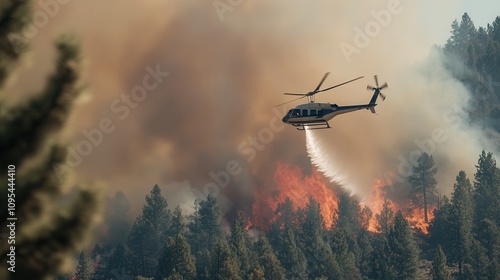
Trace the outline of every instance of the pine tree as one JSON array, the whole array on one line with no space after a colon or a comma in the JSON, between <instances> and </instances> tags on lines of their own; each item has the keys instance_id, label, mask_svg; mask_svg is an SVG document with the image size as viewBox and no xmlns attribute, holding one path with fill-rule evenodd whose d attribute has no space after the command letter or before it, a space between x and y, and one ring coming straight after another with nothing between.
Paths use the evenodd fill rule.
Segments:
<instances>
[{"instance_id":1,"label":"pine tree","mask_svg":"<svg viewBox=\"0 0 500 280\"><path fill-rule=\"evenodd\" d=\"M440 246L438 246L435 253L431 271L432 277L433 280L452 280L451 275L446 264L446 257Z\"/></svg>"},{"instance_id":2,"label":"pine tree","mask_svg":"<svg viewBox=\"0 0 500 280\"><path fill-rule=\"evenodd\" d=\"M295 235L292 230L285 231L281 232L278 243L276 247L277 255L280 262L285 270L285 279L307 279L307 260L303 253L298 246L296 240Z\"/></svg>"},{"instance_id":3,"label":"pine tree","mask_svg":"<svg viewBox=\"0 0 500 280\"><path fill-rule=\"evenodd\" d=\"M386 237L382 237L379 241L375 243L374 249L371 258L370 264L370 268L369 279L379 280L400 279L396 277L397 273L396 273L394 265L392 261L392 254L390 246L388 241Z\"/></svg>"},{"instance_id":4,"label":"pine tree","mask_svg":"<svg viewBox=\"0 0 500 280\"><path fill-rule=\"evenodd\" d=\"M114 250L109 258L107 262L106 272L107 278L105 279L110 279L114 277L116 277L116 275L124 275L127 269L126 268L127 266L125 246L124 245L120 243L114 249Z\"/></svg>"},{"instance_id":5,"label":"pine tree","mask_svg":"<svg viewBox=\"0 0 500 280\"><path fill-rule=\"evenodd\" d=\"M463 275L463 263L467 260L470 253L470 248L473 237L472 236L473 209L472 194L472 186L464 171L460 171L455 183L451 201L450 222L450 226L447 230L449 234L450 238L449 242L450 246L450 255L454 261L458 262L459 271L459 275Z\"/></svg>"},{"instance_id":6,"label":"pine tree","mask_svg":"<svg viewBox=\"0 0 500 280\"><path fill-rule=\"evenodd\" d=\"M471 249L471 256L470 265L468 264L464 265L464 278L474 279L487 279L487 270L490 264L487 257L485 248L481 244L479 241L473 239ZM471 274L474 276L471 278L469 275Z\"/></svg>"},{"instance_id":7,"label":"pine tree","mask_svg":"<svg viewBox=\"0 0 500 280\"><path fill-rule=\"evenodd\" d=\"M172 220L168 229L168 233L167 236L175 236L178 234L184 234L186 231L186 225L182 212L181 207L177 206L174 211L172 216Z\"/></svg>"},{"instance_id":8,"label":"pine tree","mask_svg":"<svg viewBox=\"0 0 500 280\"><path fill-rule=\"evenodd\" d=\"M500 172L496 164L496 161L493 157L493 153L487 153L483 150L479 158L474 182L474 191L473 196L475 203L475 216L474 218L476 227L480 224L483 219L489 219L496 222L497 225L500 224L500 205Z\"/></svg>"},{"instance_id":9,"label":"pine tree","mask_svg":"<svg viewBox=\"0 0 500 280\"><path fill-rule=\"evenodd\" d=\"M134 275L139 275L147 277L153 277L157 270L158 261L161 251L161 241L165 238L171 217L171 213L167 208L168 204L166 199L161 195L161 191L158 185L155 185L148 195L144 198L146 202L143 206L141 215L136 220L130 231L127 241L128 256L127 258Z\"/></svg>"},{"instance_id":10,"label":"pine tree","mask_svg":"<svg viewBox=\"0 0 500 280\"><path fill-rule=\"evenodd\" d=\"M383 234L386 235L388 234L391 227L392 227L392 223L394 219L394 210L390 207L390 203L384 197L384 201L383 208L380 214L376 214L375 216L377 221L377 225L376 229Z\"/></svg>"},{"instance_id":11,"label":"pine tree","mask_svg":"<svg viewBox=\"0 0 500 280\"><path fill-rule=\"evenodd\" d=\"M221 222L221 215L219 206L215 197L213 194L209 194L205 200L197 201L195 207L195 213L190 217L191 223L187 225L190 231L188 240L194 252L199 252L205 249L209 250L216 244L219 239L223 238L223 232Z\"/></svg>"},{"instance_id":12,"label":"pine tree","mask_svg":"<svg viewBox=\"0 0 500 280\"><path fill-rule=\"evenodd\" d=\"M410 175L409 180L412 185L411 198L415 206L419 207L423 206L424 210L424 219L427 224L429 222L428 217L428 205L436 196L436 186L437 182L434 177L438 169L434 167L434 160L432 156L426 153L422 153L419 157L417 161L417 165L414 169L412 175Z\"/></svg>"},{"instance_id":13,"label":"pine tree","mask_svg":"<svg viewBox=\"0 0 500 280\"><path fill-rule=\"evenodd\" d=\"M166 231L168 229L171 219L171 214L168 208L168 203L166 199L161 195L161 190L158 185L155 185L149 194L145 198L146 202L143 206L142 212L143 218L149 221L159 235L159 238L162 239L165 237Z\"/></svg>"},{"instance_id":14,"label":"pine tree","mask_svg":"<svg viewBox=\"0 0 500 280\"><path fill-rule=\"evenodd\" d=\"M76 280L90 280L93 278L94 272L94 268L93 263L91 257L88 253L87 251L83 250L80 255L75 275Z\"/></svg>"},{"instance_id":15,"label":"pine tree","mask_svg":"<svg viewBox=\"0 0 500 280\"><path fill-rule=\"evenodd\" d=\"M418 266L419 256L419 249L411 233L410 228L408 223L399 210L394 218L394 225L388 236L388 241L391 254L390 255L390 261L394 268L396 275L396 279L411 279L415 278Z\"/></svg>"},{"instance_id":16,"label":"pine tree","mask_svg":"<svg viewBox=\"0 0 500 280\"><path fill-rule=\"evenodd\" d=\"M249 243L245 229L246 220L244 218L242 212L238 212L232 227L231 230L230 244L235 248L236 255L238 256L240 263L241 278L245 278L250 273L251 265L250 255L249 248Z\"/></svg>"},{"instance_id":17,"label":"pine tree","mask_svg":"<svg viewBox=\"0 0 500 280\"><path fill-rule=\"evenodd\" d=\"M217 280L224 280L228 279L241 280L239 268L240 266L237 257L235 253L227 242L223 240L218 240L216 244L211 252L210 257L210 264L209 271L210 279Z\"/></svg>"},{"instance_id":18,"label":"pine tree","mask_svg":"<svg viewBox=\"0 0 500 280\"><path fill-rule=\"evenodd\" d=\"M354 254L349 248L347 237L347 232L341 229L334 232L332 238L331 245L332 249L335 254L336 259L341 271L341 279L361 279L361 274L359 270L356 265L355 258Z\"/></svg>"},{"instance_id":19,"label":"pine tree","mask_svg":"<svg viewBox=\"0 0 500 280\"><path fill-rule=\"evenodd\" d=\"M179 279L190 280L196 278L196 270L194 257L191 254L191 250L186 238L181 234L179 234L173 238L170 237L163 249L162 255L159 260L158 271L157 275L159 279L167 278L175 275L176 274L182 278Z\"/></svg>"},{"instance_id":20,"label":"pine tree","mask_svg":"<svg viewBox=\"0 0 500 280\"><path fill-rule=\"evenodd\" d=\"M67 202L64 207L55 210L50 207L61 198L65 178L70 168L65 165L66 153L61 142L56 140L67 120L74 100L79 94L80 58L79 44L70 36L61 36L55 43L56 53L54 72L48 79L46 85L33 97L23 103L7 106L6 102L0 101L0 165L3 171L10 165L16 165L15 197L16 203L16 218L23 223L16 223L16 274L7 271L7 256L10 246L7 242L0 243L0 279L49 279L61 272L64 263L83 248L83 241L95 223L95 217L99 210L99 196L90 188L78 184L75 189L76 196L72 202ZM22 30L31 24L27 19L32 18L31 7L33 1L23 0L7 0L2 2L0 14L0 87L4 85L14 66L18 63L29 43L22 35ZM7 210L0 214L1 225L0 234L7 236ZM7 171L0 175L0 181L7 182ZM0 189L1 197L7 197L7 187ZM61 166L67 169L62 175Z\"/></svg>"},{"instance_id":21,"label":"pine tree","mask_svg":"<svg viewBox=\"0 0 500 280\"><path fill-rule=\"evenodd\" d=\"M258 261L259 265L263 271L264 279L282 280L286 279L285 278L285 271L278 260L273 251L273 250L265 236L261 236L257 245L257 249ZM253 272L257 276L257 272Z\"/></svg>"},{"instance_id":22,"label":"pine tree","mask_svg":"<svg viewBox=\"0 0 500 280\"><path fill-rule=\"evenodd\" d=\"M348 235L353 235L361 230L360 215L361 209L359 203L355 198L350 196L346 193L341 193L339 196L339 200L338 209L336 210L336 214L337 218L334 227L337 229L341 229L347 232Z\"/></svg>"},{"instance_id":23,"label":"pine tree","mask_svg":"<svg viewBox=\"0 0 500 280\"><path fill-rule=\"evenodd\" d=\"M309 279L316 279L323 276L340 277L340 268L329 245L324 238L324 225L320 205L317 201L310 197L303 212L299 234L300 238L298 243L307 260L308 267Z\"/></svg>"},{"instance_id":24,"label":"pine tree","mask_svg":"<svg viewBox=\"0 0 500 280\"><path fill-rule=\"evenodd\" d=\"M156 274L158 262L158 255L160 250L159 246L160 240L155 228L148 219L145 219L141 216L137 218L131 230L127 239L127 262L132 276L139 276L152 277Z\"/></svg>"}]
</instances>

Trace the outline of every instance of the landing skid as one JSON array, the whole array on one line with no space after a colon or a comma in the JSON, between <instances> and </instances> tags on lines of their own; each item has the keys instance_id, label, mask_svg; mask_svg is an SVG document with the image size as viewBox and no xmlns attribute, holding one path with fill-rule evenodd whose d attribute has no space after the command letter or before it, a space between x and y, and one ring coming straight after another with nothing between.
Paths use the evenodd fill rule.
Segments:
<instances>
[{"instance_id":1,"label":"landing skid","mask_svg":"<svg viewBox=\"0 0 500 280\"><path fill-rule=\"evenodd\" d=\"M330 124L326 121L319 123L300 124L293 124L293 126L297 128L297 130L303 131L307 129L308 130L325 129L332 128L328 125Z\"/></svg>"}]
</instances>

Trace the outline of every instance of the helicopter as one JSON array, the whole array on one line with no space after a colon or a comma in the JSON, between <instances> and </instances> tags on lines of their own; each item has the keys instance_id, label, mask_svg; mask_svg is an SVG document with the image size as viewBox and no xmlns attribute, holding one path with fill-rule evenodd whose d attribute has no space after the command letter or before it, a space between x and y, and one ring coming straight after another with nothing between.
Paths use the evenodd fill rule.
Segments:
<instances>
[{"instance_id":1,"label":"helicopter","mask_svg":"<svg viewBox=\"0 0 500 280\"><path fill-rule=\"evenodd\" d=\"M368 85L367 90L373 91L373 95L368 104L341 106L336 105L338 104L322 103L315 103L315 96L317 93L324 92L357 80L363 78L363 76L320 90L321 86L330 73L328 71L322 79L317 87L313 91L306 93L284 93L284 95L300 96L300 97L276 106L279 106L305 98L308 98L308 103L300 105L288 111L286 115L282 119L283 123L292 125L299 130L322 129L326 129L331 128L328 122L330 120L335 116L363 109L369 109L372 113L376 113L375 108L378 96L381 96L382 100L385 100L386 96L382 94L381 90L388 87L387 82L379 86L377 75L374 76L375 82L375 87Z\"/></svg>"}]
</instances>

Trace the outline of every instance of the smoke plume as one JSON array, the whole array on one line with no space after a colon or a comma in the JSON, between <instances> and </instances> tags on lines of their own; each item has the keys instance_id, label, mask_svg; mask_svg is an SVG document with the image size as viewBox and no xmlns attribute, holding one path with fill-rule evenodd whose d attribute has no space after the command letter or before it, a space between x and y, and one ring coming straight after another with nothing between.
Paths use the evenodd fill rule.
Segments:
<instances>
[{"instance_id":1,"label":"smoke plume","mask_svg":"<svg viewBox=\"0 0 500 280\"><path fill-rule=\"evenodd\" d=\"M384 177L387 171L399 175L398 168L403 160L412 163L411 151L431 146L426 141L439 134L440 143L434 143L433 152L438 168L438 187L449 193L458 170L465 169L471 177L480 150L486 147L479 132L467 125L466 114L461 113L467 104L468 92L443 69L439 53L429 53L432 45L439 42L429 40L429 25L448 30L452 19L449 14L429 12L425 4L403 0L396 5L391 1L317 1L313 3L301 1L242 1L220 12L210 1L94 1L69 1L33 38L35 52L32 59L46 71L52 60L46 52L54 35L68 30L81 35L87 69L87 93L74 113L65 137L75 145L86 139L85 133L98 128L102 119L109 118L116 129L103 135L102 141L72 169L80 180L102 181L108 185L110 195L121 189L130 199L136 214L146 195L157 182L171 205L192 205L196 196L215 184L226 209L250 209L255 189L273 189L273 176L277 161L310 169L310 158L329 178L336 178L353 193L363 197L376 178ZM364 74L364 79L319 95L316 101L343 105L367 103L371 96L365 85L374 83L372 77L377 73L381 82L388 81L387 100L377 106L378 116L364 110L333 118L330 130L306 132L308 149L302 133L282 124L280 118L287 108L272 109L274 105L287 101L282 92L306 92L312 90L326 71L332 73L324 85L329 86ZM122 98L143 82L148 67L170 73L165 79L134 107L128 106ZM37 74L31 84L13 80L10 86L17 91L28 92L42 82ZM114 103L129 109L127 117L111 109ZM226 177L231 168L239 172ZM32 69L27 65L25 72L38 73ZM22 97L12 96L15 101Z\"/></svg>"}]
</instances>

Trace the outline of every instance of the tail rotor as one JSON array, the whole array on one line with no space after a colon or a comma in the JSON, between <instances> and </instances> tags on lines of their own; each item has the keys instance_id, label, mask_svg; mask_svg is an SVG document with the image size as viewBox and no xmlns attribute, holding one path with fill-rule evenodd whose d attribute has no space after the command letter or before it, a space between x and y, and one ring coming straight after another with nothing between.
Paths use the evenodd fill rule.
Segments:
<instances>
[{"instance_id":1,"label":"tail rotor","mask_svg":"<svg viewBox=\"0 0 500 280\"><path fill-rule=\"evenodd\" d=\"M388 84L385 82L380 86L379 85L378 78L376 74L374 77L376 87L374 87L370 85L367 86L367 90L373 90L375 95L376 93L382 97L382 100L385 100L386 96L381 92L382 89L387 88L388 88Z\"/></svg>"}]
</instances>

